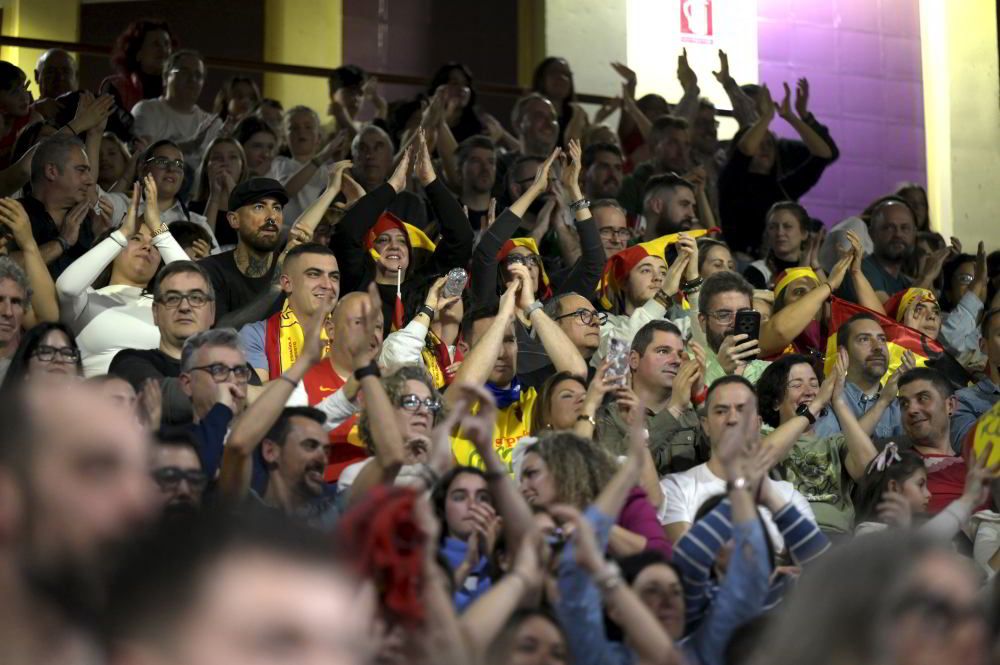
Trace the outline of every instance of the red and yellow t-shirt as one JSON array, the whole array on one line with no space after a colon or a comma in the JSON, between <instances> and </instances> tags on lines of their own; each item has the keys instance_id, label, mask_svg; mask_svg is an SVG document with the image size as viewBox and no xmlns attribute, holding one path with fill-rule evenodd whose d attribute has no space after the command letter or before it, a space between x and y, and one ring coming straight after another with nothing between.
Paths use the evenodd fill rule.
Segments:
<instances>
[{"instance_id":1,"label":"red and yellow t-shirt","mask_svg":"<svg viewBox=\"0 0 1000 665\"><path fill-rule=\"evenodd\" d=\"M532 418L537 395L534 387L522 390L520 400L499 411L494 429L494 446L501 459L511 468L511 460L514 447L521 438L530 434L533 427ZM460 429L458 435L452 438L453 453L459 465L484 468L484 462L472 443L463 437Z\"/></svg>"},{"instance_id":2,"label":"red and yellow t-shirt","mask_svg":"<svg viewBox=\"0 0 1000 665\"><path fill-rule=\"evenodd\" d=\"M359 417L355 414L339 426L328 433L331 446L324 475L325 482L335 482L345 467L367 457L366 451L359 437L357 423ZM307 393L309 405L314 406L341 388L346 383L334 370L329 360L324 359L309 369L303 377L303 383Z\"/></svg>"}]
</instances>

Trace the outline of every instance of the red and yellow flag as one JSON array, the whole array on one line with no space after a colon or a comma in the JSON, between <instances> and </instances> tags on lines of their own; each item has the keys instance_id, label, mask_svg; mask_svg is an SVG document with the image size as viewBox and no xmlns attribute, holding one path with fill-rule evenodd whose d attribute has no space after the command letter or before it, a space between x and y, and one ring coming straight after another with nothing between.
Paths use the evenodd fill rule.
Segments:
<instances>
[{"instance_id":1,"label":"red and yellow flag","mask_svg":"<svg viewBox=\"0 0 1000 665\"><path fill-rule=\"evenodd\" d=\"M886 336L888 351L887 371L882 380L883 385L891 374L901 363L901 359L907 350L912 352L918 366L925 366L928 360L936 358L944 353L944 349L937 341L918 331L906 326L892 318L859 305L833 296L831 300L831 312L829 326L831 333L828 338L824 369L825 373L829 374L835 364L837 355L837 332L848 319L859 313L867 313L878 321Z\"/></svg>"}]
</instances>

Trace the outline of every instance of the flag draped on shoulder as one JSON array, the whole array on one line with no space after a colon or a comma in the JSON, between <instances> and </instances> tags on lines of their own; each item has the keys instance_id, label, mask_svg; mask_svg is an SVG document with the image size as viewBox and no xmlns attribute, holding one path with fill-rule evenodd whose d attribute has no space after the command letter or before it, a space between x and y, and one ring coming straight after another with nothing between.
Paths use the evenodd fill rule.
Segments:
<instances>
[{"instance_id":1,"label":"flag draped on shoulder","mask_svg":"<svg viewBox=\"0 0 1000 665\"><path fill-rule=\"evenodd\" d=\"M895 319L848 301L832 296L831 301L831 309L829 329L831 332L827 341L827 349L824 366L825 373L829 374L836 361L838 332L845 322L856 314L865 313L876 319L885 333L888 350L888 362L887 371L882 380L882 384L901 363L902 356L909 350L913 353L917 366L925 366L928 360L936 359L945 352L941 344L922 333L903 324Z\"/></svg>"}]
</instances>

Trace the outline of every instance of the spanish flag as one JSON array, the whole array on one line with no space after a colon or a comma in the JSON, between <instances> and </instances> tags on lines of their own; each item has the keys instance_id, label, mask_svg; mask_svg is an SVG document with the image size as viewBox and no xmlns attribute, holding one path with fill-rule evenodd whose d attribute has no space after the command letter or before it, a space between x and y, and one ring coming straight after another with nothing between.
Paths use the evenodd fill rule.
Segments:
<instances>
[{"instance_id":1,"label":"spanish flag","mask_svg":"<svg viewBox=\"0 0 1000 665\"><path fill-rule=\"evenodd\" d=\"M614 296L621 292L632 269L646 257L653 256L663 258L666 263L666 249L680 238L680 232L659 237L653 240L637 244L621 251L607 261L597 290L600 297L600 303L605 309L610 310L614 307ZM694 239L710 233L718 232L718 228L708 229L700 229L683 232Z\"/></svg>"},{"instance_id":2,"label":"spanish flag","mask_svg":"<svg viewBox=\"0 0 1000 665\"><path fill-rule=\"evenodd\" d=\"M835 364L837 355L837 332L846 321L854 315L860 313L867 313L878 321L886 336L888 351L887 371L882 380L883 384L901 363L901 359L907 350L912 352L917 366L925 366L928 360L936 359L944 354L944 349L937 341L918 331L904 325L895 319L835 296L831 298L831 309L829 330L834 331L828 336L827 349L824 367L825 373L829 374Z\"/></svg>"},{"instance_id":3,"label":"spanish flag","mask_svg":"<svg viewBox=\"0 0 1000 665\"><path fill-rule=\"evenodd\" d=\"M374 247L376 238L383 233L393 229L401 231L406 241L409 252L409 267L413 266L416 259L416 252L433 253L436 247L434 242L418 228L405 222L386 210L379 218L367 234L365 241L365 246L373 260L377 262L381 257ZM398 330L402 328L404 313L401 294L401 283L403 278L401 274L397 276L397 290L393 321L393 329Z\"/></svg>"},{"instance_id":4,"label":"spanish flag","mask_svg":"<svg viewBox=\"0 0 1000 665\"><path fill-rule=\"evenodd\" d=\"M541 257L536 242L533 238L527 237L511 238L503 244L497 255L497 263L501 265L508 255L517 247L522 247L527 249L537 256ZM544 301L551 297L552 291L548 277L543 264L539 264L539 268L541 280L541 284L536 285L536 297L540 300Z\"/></svg>"}]
</instances>

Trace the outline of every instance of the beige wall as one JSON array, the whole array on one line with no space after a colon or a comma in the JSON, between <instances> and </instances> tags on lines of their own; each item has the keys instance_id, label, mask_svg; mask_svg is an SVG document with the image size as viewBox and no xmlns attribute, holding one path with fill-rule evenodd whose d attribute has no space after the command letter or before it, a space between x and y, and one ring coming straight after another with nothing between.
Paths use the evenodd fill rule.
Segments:
<instances>
[{"instance_id":1,"label":"beige wall","mask_svg":"<svg viewBox=\"0 0 1000 665\"><path fill-rule=\"evenodd\" d=\"M945 236L954 235L965 241L966 251L975 251L974 241L985 240L988 250L1000 248L1000 109L1000 77L997 48L997 12L994 0L920 0L920 11L928 184L932 225Z\"/></svg>"},{"instance_id":2,"label":"beige wall","mask_svg":"<svg viewBox=\"0 0 1000 665\"><path fill-rule=\"evenodd\" d=\"M2 4L3 14L2 34L9 36L74 42L78 41L80 17L80 0L7 0ZM13 63L22 69L31 83L30 89L37 98L38 89L34 82L34 69L38 58L43 51L35 49L4 47L0 51L0 58Z\"/></svg>"}]
</instances>

